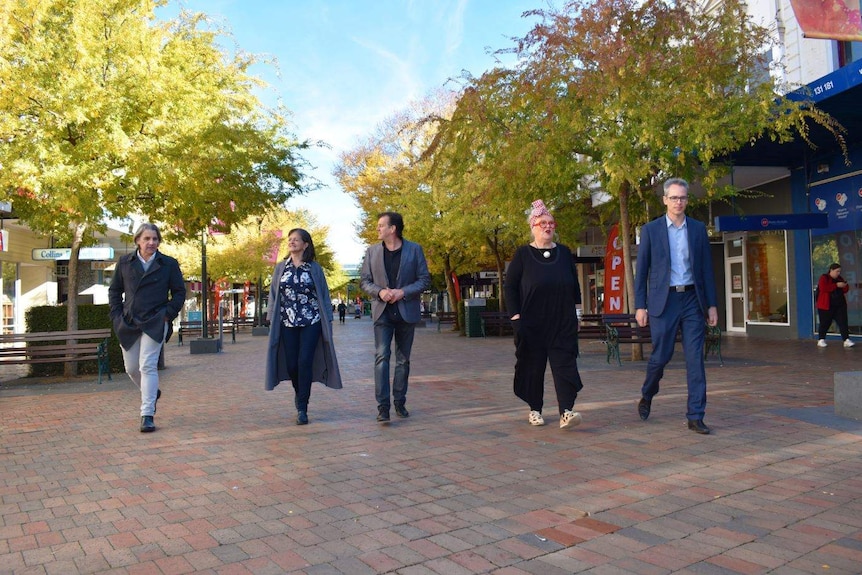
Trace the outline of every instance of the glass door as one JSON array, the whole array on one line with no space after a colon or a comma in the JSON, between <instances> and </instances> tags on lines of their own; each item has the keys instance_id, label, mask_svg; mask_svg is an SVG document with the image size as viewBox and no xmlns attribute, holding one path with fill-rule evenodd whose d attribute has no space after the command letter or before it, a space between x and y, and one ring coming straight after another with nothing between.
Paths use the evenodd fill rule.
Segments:
<instances>
[{"instance_id":1,"label":"glass door","mask_svg":"<svg viewBox=\"0 0 862 575\"><path fill-rule=\"evenodd\" d=\"M734 235L726 235L724 240L725 256L725 291L727 295L726 310L726 328L728 332L746 332L747 309L746 294L745 253L744 249L745 241L744 233Z\"/></svg>"}]
</instances>

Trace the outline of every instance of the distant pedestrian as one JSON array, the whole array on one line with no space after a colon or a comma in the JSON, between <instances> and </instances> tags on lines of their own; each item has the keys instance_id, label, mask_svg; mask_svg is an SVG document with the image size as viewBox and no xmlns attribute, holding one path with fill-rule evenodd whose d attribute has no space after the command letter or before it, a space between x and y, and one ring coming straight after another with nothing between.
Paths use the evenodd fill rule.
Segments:
<instances>
[{"instance_id":1,"label":"distant pedestrian","mask_svg":"<svg viewBox=\"0 0 862 575\"><path fill-rule=\"evenodd\" d=\"M272 278L269 297L268 318L271 323L266 368L265 388L272 391L280 382L290 379L295 392L296 425L308 424L307 410L313 381L318 381L331 388L340 389L342 385L332 337L332 307L329 290L322 268L315 260L315 252L312 238L305 229L294 228L288 233L288 256L276 265Z\"/></svg>"},{"instance_id":2,"label":"distant pedestrian","mask_svg":"<svg viewBox=\"0 0 862 575\"><path fill-rule=\"evenodd\" d=\"M817 345L821 347L827 347L826 335L834 320L839 328L844 347L849 348L855 345L849 336L848 311L846 296L849 290L849 284L841 275L841 267L839 263L834 263L829 266L828 272L821 275L818 282L818 295L816 303L819 317L819 337Z\"/></svg>"},{"instance_id":3,"label":"distant pedestrian","mask_svg":"<svg viewBox=\"0 0 862 575\"><path fill-rule=\"evenodd\" d=\"M344 301L340 301L337 307L339 319L340 324L345 322L347 307Z\"/></svg>"},{"instance_id":4,"label":"distant pedestrian","mask_svg":"<svg viewBox=\"0 0 862 575\"><path fill-rule=\"evenodd\" d=\"M363 261L360 276L360 285L363 291L372 298L372 318L374 322L375 354L375 393L378 409L377 421L385 423L390 421L390 367L391 345L394 337L396 362L392 383L392 400L398 417L408 417L409 413L405 406L415 325L421 320L420 309L420 297L430 284L430 276L423 250L418 244L403 239L404 221L398 212L385 212L378 215L377 232L381 242L368 247Z\"/></svg>"},{"instance_id":5,"label":"distant pedestrian","mask_svg":"<svg viewBox=\"0 0 862 575\"><path fill-rule=\"evenodd\" d=\"M671 178L663 183L663 201L667 209L666 214L642 226L635 281L636 321L642 328L649 324L653 349L649 359L638 408L639 417L645 421L650 415L652 398L658 393L665 366L673 356L677 332L681 329L688 384L687 419L688 429L701 434L709 434L710 430L703 422L706 404L706 382L703 349L707 324L714 327L718 323L716 290L708 235L704 223L686 216L689 186L685 179Z\"/></svg>"},{"instance_id":6,"label":"distant pedestrian","mask_svg":"<svg viewBox=\"0 0 862 575\"><path fill-rule=\"evenodd\" d=\"M162 238L157 225L145 223L139 227L134 236L136 251L121 257L117 263L108 291L110 314L115 332L121 345L126 372L141 391L140 432L155 432L154 416L157 401L160 396L158 368L160 355L173 320L179 315L185 301L186 289L178 261L158 251Z\"/></svg>"},{"instance_id":7,"label":"distant pedestrian","mask_svg":"<svg viewBox=\"0 0 862 575\"><path fill-rule=\"evenodd\" d=\"M580 424L582 417L574 408L576 397L583 387L577 364L578 351L576 306L581 303L580 288L573 255L567 246L554 242L557 222L541 200L535 200L528 220L533 240L528 244L517 249L507 270L505 286L505 303L514 327L515 356L514 394L530 406L529 423L535 426L546 425L542 414L545 370L550 363L557 399L561 429L571 428Z\"/></svg>"}]
</instances>

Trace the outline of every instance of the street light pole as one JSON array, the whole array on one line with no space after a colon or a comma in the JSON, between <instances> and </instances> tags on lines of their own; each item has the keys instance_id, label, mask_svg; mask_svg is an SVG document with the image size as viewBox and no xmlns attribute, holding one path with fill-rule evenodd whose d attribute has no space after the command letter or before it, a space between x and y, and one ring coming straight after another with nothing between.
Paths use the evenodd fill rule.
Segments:
<instances>
[{"instance_id":1,"label":"street light pole","mask_svg":"<svg viewBox=\"0 0 862 575\"><path fill-rule=\"evenodd\" d=\"M201 276L202 284L201 288L202 294L202 338L208 338L208 294L207 263L206 247L207 241L207 231L205 227L202 233L202 247Z\"/></svg>"}]
</instances>

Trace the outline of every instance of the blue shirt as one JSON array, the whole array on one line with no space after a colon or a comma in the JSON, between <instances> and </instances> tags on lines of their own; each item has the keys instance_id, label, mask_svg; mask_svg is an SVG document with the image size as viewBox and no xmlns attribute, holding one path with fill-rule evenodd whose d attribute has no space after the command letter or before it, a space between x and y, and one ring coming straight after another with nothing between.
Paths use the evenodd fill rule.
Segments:
<instances>
[{"instance_id":1,"label":"blue shirt","mask_svg":"<svg viewBox=\"0 0 862 575\"><path fill-rule=\"evenodd\" d=\"M311 276L309 262L304 262L296 268L292 261L288 261L281 278L279 287L281 295L280 300L280 316L284 327L304 327L320 322L320 307L313 280Z\"/></svg>"},{"instance_id":2,"label":"blue shirt","mask_svg":"<svg viewBox=\"0 0 862 575\"><path fill-rule=\"evenodd\" d=\"M679 227L675 226L670 218L666 215L666 222L667 226L670 251L670 257L671 267L670 282L670 286L687 285L694 284L691 268L687 230L687 222L684 220L683 224Z\"/></svg>"}]
</instances>

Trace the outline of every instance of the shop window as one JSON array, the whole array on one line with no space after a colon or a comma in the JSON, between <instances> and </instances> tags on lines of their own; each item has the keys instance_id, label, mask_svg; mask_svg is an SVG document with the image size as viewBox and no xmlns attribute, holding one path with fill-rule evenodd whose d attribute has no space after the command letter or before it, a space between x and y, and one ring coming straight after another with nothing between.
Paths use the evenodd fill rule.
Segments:
<instances>
[{"instance_id":1,"label":"shop window","mask_svg":"<svg viewBox=\"0 0 862 575\"><path fill-rule=\"evenodd\" d=\"M753 323L788 324L788 284L786 239L784 230L749 233L746 243L746 254L748 298L748 322Z\"/></svg>"}]
</instances>

